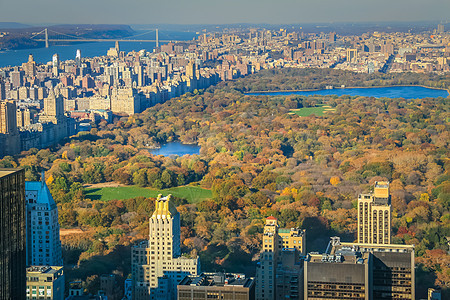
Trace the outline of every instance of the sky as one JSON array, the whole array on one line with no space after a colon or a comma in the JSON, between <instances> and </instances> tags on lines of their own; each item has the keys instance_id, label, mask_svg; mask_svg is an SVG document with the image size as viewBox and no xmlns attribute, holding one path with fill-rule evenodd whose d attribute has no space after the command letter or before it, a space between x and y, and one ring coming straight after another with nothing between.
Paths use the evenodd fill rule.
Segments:
<instances>
[{"instance_id":1,"label":"sky","mask_svg":"<svg viewBox=\"0 0 450 300\"><path fill-rule=\"evenodd\" d=\"M174 24L221 24L244 23L295 24L333 22L366 22L389 21L450 21L450 0L220 0L76 0L0 0L0 22L16 22L28 24Z\"/></svg>"}]
</instances>

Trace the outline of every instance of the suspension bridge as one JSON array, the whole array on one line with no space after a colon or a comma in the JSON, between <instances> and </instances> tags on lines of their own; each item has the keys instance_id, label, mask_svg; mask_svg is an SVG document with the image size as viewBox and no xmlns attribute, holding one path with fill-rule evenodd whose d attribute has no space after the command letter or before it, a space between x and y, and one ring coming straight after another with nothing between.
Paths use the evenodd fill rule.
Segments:
<instances>
[{"instance_id":1,"label":"suspension bridge","mask_svg":"<svg viewBox=\"0 0 450 300\"><path fill-rule=\"evenodd\" d=\"M48 49L50 42L104 42L117 42L115 41L124 42L155 42L157 47L159 47L159 42L171 42L168 40L159 40L158 29L152 30L125 38L117 39L91 38L87 38L58 32L46 28L41 31L33 34L32 33L31 39L35 41L45 42L45 47ZM138 37L146 35L155 31L155 39L137 39Z\"/></svg>"}]
</instances>

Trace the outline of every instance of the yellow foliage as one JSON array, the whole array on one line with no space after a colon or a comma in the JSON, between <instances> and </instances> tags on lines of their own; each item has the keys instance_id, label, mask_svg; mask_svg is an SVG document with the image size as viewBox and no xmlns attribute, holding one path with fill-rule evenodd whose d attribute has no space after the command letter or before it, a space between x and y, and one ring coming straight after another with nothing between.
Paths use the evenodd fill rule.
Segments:
<instances>
[{"instance_id":1,"label":"yellow foliage","mask_svg":"<svg viewBox=\"0 0 450 300\"><path fill-rule=\"evenodd\" d=\"M334 176L330 178L330 184L332 184L334 186L338 185L340 182L340 178L336 176Z\"/></svg>"},{"instance_id":2,"label":"yellow foliage","mask_svg":"<svg viewBox=\"0 0 450 300\"><path fill-rule=\"evenodd\" d=\"M46 181L47 185L51 185L54 181L54 179L52 175L50 175Z\"/></svg>"},{"instance_id":3,"label":"yellow foliage","mask_svg":"<svg viewBox=\"0 0 450 300\"><path fill-rule=\"evenodd\" d=\"M429 197L428 193L422 193L420 196L420 201L429 202Z\"/></svg>"},{"instance_id":4,"label":"yellow foliage","mask_svg":"<svg viewBox=\"0 0 450 300\"><path fill-rule=\"evenodd\" d=\"M67 152L67 150L62 153L62 158L64 159L68 159Z\"/></svg>"}]
</instances>

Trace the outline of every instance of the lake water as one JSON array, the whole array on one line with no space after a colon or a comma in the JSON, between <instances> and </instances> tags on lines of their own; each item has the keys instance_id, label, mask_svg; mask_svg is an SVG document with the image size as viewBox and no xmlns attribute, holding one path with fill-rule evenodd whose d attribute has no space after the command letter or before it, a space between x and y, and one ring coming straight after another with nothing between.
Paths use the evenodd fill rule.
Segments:
<instances>
[{"instance_id":1,"label":"lake water","mask_svg":"<svg viewBox=\"0 0 450 300\"><path fill-rule=\"evenodd\" d=\"M106 55L108 49L114 47L115 43L113 42L91 42L87 43L83 43L66 45L52 45L48 48L41 48L14 50L0 51L0 67L11 66L18 66L25 62L27 63L29 54L33 54L34 60L38 63L46 63L52 60L53 54L58 53L61 61L65 60L74 59L76 54L76 50L80 48L82 57L93 57ZM156 45L154 42L120 42L120 50L127 53L131 51L138 51L142 49L152 52ZM159 34L159 40L177 40L181 41L186 40L190 40L198 35L193 32L161 31L160 29ZM136 37L136 39L155 39L155 32ZM138 34L142 31L136 31L135 35Z\"/></svg>"},{"instance_id":2,"label":"lake water","mask_svg":"<svg viewBox=\"0 0 450 300\"><path fill-rule=\"evenodd\" d=\"M158 149L150 149L149 152L154 155L159 155L168 156L175 155L182 156L187 154L191 155L200 153L200 146L196 145L187 144L183 144L179 142L171 142L162 146Z\"/></svg>"},{"instance_id":3,"label":"lake water","mask_svg":"<svg viewBox=\"0 0 450 300\"><path fill-rule=\"evenodd\" d=\"M383 97L390 98L419 99L430 97L432 98L441 97L448 97L449 95L448 91L415 86L396 86L394 87L368 88L342 88L328 90L306 91L282 92L251 93L247 93L250 95L302 95L306 96L315 95L335 95L340 96L344 95L372 97L379 98Z\"/></svg>"}]
</instances>

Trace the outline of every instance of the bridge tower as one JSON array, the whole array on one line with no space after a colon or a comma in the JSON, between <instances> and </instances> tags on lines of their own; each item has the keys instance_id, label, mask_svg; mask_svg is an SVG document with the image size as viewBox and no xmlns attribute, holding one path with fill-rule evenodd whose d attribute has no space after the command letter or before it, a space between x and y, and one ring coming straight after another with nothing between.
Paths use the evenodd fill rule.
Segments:
<instances>
[{"instance_id":1,"label":"bridge tower","mask_svg":"<svg viewBox=\"0 0 450 300\"><path fill-rule=\"evenodd\" d=\"M48 28L45 28L45 47L47 48L49 47L48 36Z\"/></svg>"}]
</instances>

